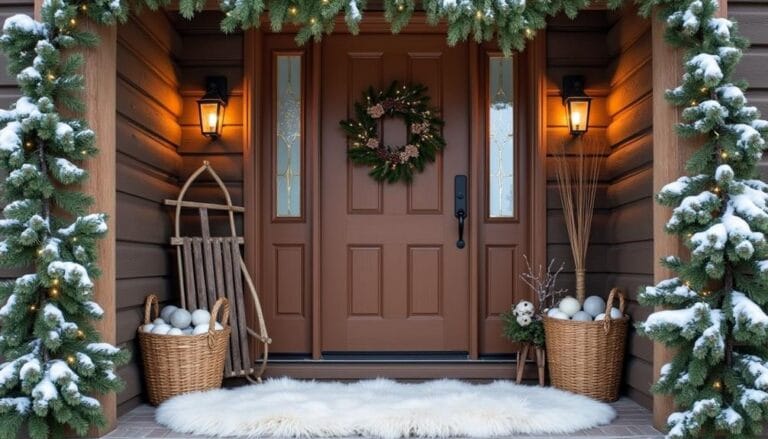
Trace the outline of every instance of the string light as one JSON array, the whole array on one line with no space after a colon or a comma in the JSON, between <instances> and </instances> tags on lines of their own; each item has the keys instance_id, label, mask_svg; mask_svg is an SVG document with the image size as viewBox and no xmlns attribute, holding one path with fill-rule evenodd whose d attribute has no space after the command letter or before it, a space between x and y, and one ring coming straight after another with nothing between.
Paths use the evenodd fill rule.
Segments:
<instances>
[{"instance_id":1,"label":"string light","mask_svg":"<svg viewBox=\"0 0 768 439\"><path fill-rule=\"evenodd\" d=\"M73 237L72 240L72 242L77 242L78 240L78 238L77 237Z\"/></svg>"},{"instance_id":2,"label":"string light","mask_svg":"<svg viewBox=\"0 0 768 439\"><path fill-rule=\"evenodd\" d=\"M714 187L713 190L713 192L718 193L720 192L720 188L718 187Z\"/></svg>"},{"instance_id":3,"label":"string light","mask_svg":"<svg viewBox=\"0 0 768 439\"><path fill-rule=\"evenodd\" d=\"M530 38L532 36L533 32L530 28L526 28L524 32L525 32L526 37Z\"/></svg>"},{"instance_id":4,"label":"string light","mask_svg":"<svg viewBox=\"0 0 768 439\"><path fill-rule=\"evenodd\" d=\"M77 22L75 18L71 18L73 19L70 19L70 25L74 27L75 25L76 27Z\"/></svg>"},{"instance_id":5,"label":"string light","mask_svg":"<svg viewBox=\"0 0 768 439\"><path fill-rule=\"evenodd\" d=\"M51 81L53 81L55 78L55 76L51 73L50 72L47 76L47 79Z\"/></svg>"},{"instance_id":6,"label":"string light","mask_svg":"<svg viewBox=\"0 0 768 439\"><path fill-rule=\"evenodd\" d=\"M81 10L83 11L87 11L88 8L86 4L82 4L84 5L81 5Z\"/></svg>"},{"instance_id":7,"label":"string light","mask_svg":"<svg viewBox=\"0 0 768 439\"><path fill-rule=\"evenodd\" d=\"M707 93L708 91L709 90L705 87L703 87L699 90L703 93Z\"/></svg>"},{"instance_id":8,"label":"string light","mask_svg":"<svg viewBox=\"0 0 768 439\"><path fill-rule=\"evenodd\" d=\"M69 365L72 365L76 362L75 357L74 357L70 355L70 356L67 357L66 360Z\"/></svg>"},{"instance_id":9,"label":"string light","mask_svg":"<svg viewBox=\"0 0 768 439\"><path fill-rule=\"evenodd\" d=\"M25 142L25 148L29 150L31 150L34 146L33 142L29 141Z\"/></svg>"},{"instance_id":10,"label":"string light","mask_svg":"<svg viewBox=\"0 0 768 439\"><path fill-rule=\"evenodd\" d=\"M57 286L58 286L60 282L58 278L54 278L52 281L52 285Z\"/></svg>"},{"instance_id":11,"label":"string light","mask_svg":"<svg viewBox=\"0 0 768 439\"><path fill-rule=\"evenodd\" d=\"M716 390L720 390L722 386L722 383L718 380L712 384L712 387Z\"/></svg>"},{"instance_id":12,"label":"string light","mask_svg":"<svg viewBox=\"0 0 768 439\"><path fill-rule=\"evenodd\" d=\"M43 249L38 249L37 254L38 256L42 256L43 252Z\"/></svg>"},{"instance_id":13,"label":"string light","mask_svg":"<svg viewBox=\"0 0 768 439\"><path fill-rule=\"evenodd\" d=\"M397 11L402 11L404 10L404 6L402 4L398 4L397 9L399 10Z\"/></svg>"},{"instance_id":14,"label":"string light","mask_svg":"<svg viewBox=\"0 0 768 439\"><path fill-rule=\"evenodd\" d=\"M77 332L77 337L82 340L83 339L85 338L85 334L82 330L78 329Z\"/></svg>"},{"instance_id":15,"label":"string light","mask_svg":"<svg viewBox=\"0 0 768 439\"><path fill-rule=\"evenodd\" d=\"M29 311L32 312L36 311L37 310L37 306L34 304L33 304L29 306Z\"/></svg>"},{"instance_id":16,"label":"string light","mask_svg":"<svg viewBox=\"0 0 768 439\"><path fill-rule=\"evenodd\" d=\"M482 11L478 10L476 13L476 19L481 20L483 18L483 14Z\"/></svg>"},{"instance_id":17,"label":"string light","mask_svg":"<svg viewBox=\"0 0 768 439\"><path fill-rule=\"evenodd\" d=\"M59 294L59 290L57 288L53 288L49 290L49 296L52 298L58 298Z\"/></svg>"},{"instance_id":18,"label":"string light","mask_svg":"<svg viewBox=\"0 0 768 439\"><path fill-rule=\"evenodd\" d=\"M311 17L309 21L310 21L310 24L314 24L316 23L316 19L313 17Z\"/></svg>"},{"instance_id":19,"label":"string light","mask_svg":"<svg viewBox=\"0 0 768 439\"><path fill-rule=\"evenodd\" d=\"M290 14L295 16L296 15L298 14L298 8L295 6L291 6L288 11L289 11Z\"/></svg>"},{"instance_id":20,"label":"string light","mask_svg":"<svg viewBox=\"0 0 768 439\"><path fill-rule=\"evenodd\" d=\"M720 155L722 159L727 159L728 157L728 153L724 151Z\"/></svg>"},{"instance_id":21,"label":"string light","mask_svg":"<svg viewBox=\"0 0 768 439\"><path fill-rule=\"evenodd\" d=\"M711 291L706 290L702 290L700 293L701 296L706 297L710 296L711 295Z\"/></svg>"}]
</instances>

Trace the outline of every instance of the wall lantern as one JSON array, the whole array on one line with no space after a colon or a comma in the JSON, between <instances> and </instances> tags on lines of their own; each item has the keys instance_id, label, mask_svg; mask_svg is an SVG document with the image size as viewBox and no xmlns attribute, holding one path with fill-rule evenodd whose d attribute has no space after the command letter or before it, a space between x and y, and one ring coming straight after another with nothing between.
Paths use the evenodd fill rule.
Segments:
<instances>
[{"instance_id":1,"label":"wall lantern","mask_svg":"<svg viewBox=\"0 0 768 439\"><path fill-rule=\"evenodd\" d=\"M199 112L201 131L203 135L212 139L216 139L220 136L223 121L224 109L227 104L228 97L227 92L227 77L219 76L206 77L206 92L204 96L197 101Z\"/></svg>"},{"instance_id":2,"label":"wall lantern","mask_svg":"<svg viewBox=\"0 0 768 439\"><path fill-rule=\"evenodd\" d=\"M579 136L587 132L589 123L589 118L592 98L587 95L584 90L584 76L565 76L563 79L563 103L566 108L569 128L572 136Z\"/></svg>"}]
</instances>

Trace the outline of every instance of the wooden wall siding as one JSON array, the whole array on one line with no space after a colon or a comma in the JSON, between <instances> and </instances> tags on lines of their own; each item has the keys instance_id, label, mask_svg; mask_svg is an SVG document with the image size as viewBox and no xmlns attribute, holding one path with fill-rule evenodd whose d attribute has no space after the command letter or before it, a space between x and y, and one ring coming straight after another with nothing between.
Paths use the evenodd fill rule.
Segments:
<instances>
[{"instance_id":1,"label":"wooden wall siding","mask_svg":"<svg viewBox=\"0 0 768 439\"><path fill-rule=\"evenodd\" d=\"M560 263L565 261L566 267L560 279L562 286L575 292L575 278L569 241L564 222L559 193L556 184L556 162L554 156L564 150L569 154L583 148L592 154L607 155L606 136L610 120L606 111L609 92L609 79L606 75L606 67L610 60L605 35L609 27L608 17L605 11L583 11L574 21L562 15L555 17L549 22L547 30L547 192L547 260L554 258ZM587 265L588 274L586 280L588 294L607 294L605 290L606 280L609 271L607 255L610 249L610 242L607 233L610 215L607 193L608 186L603 182L598 191ZM562 76L573 74L585 75L586 92L593 98L589 132L581 139L575 141L571 138L566 122L565 110L561 102Z\"/></svg>"},{"instance_id":2,"label":"wooden wall siding","mask_svg":"<svg viewBox=\"0 0 768 439\"><path fill-rule=\"evenodd\" d=\"M219 27L221 17L219 12L202 12L194 20L185 20L176 13L169 15L182 41L182 48L177 58L180 75L180 93L183 103L183 110L179 118L181 133L180 155L182 159L180 178L181 183L207 159L227 185L235 204L242 205L244 172L243 151L243 38L241 33L223 34ZM221 138L213 141L201 135L196 101L204 94L204 80L207 75L221 75L228 78L229 101L225 111ZM190 199L217 202L223 201L220 191L205 173L188 194ZM229 234L226 223L213 217L211 221L212 234ZM197 223L197 214L186 217L184 223L187 230L194 231Z\"/></svg>"},{"instance_id":3,"label":"wooden wall siding","mask_svg":"<svg viewBox=\"0 0 768 439\"><path fill-rule=\"evenodd\" d=\"M175 266L168 244L169 237L172 232L169 212L161 204L163 199L176 196L178 192L178 177L183 167L182 159L178 152L182 137L182 129L178 121L182 113L182 99L178 91L179 86L178 71L174 59L181 46L181 40L164 14L145 11L138 17L134 17L118 29L117 64L117 219L117 342L132 346L134 350L133 361L118 372L126 382L126 387L118 396L118 412L122 414L139 403L143 385L140 373L140 353L134 339L135 331L143 316L143 300L148 293L156 293L163 302L175 300Z\"/></svg>"},{"instance_id":4,"label":"wooden wall siding","mask_svg":"<svg viewBox=\"0 0 768 439\"><path fill-rule=\"evenodd\" d=\"M606 103L606 111L610 121L605 135L611 150L606 165L607 190L606 199L610 212L605 233L610 246L606 255L607 265L606 289L615 286L622 287L629 297L628 311L633 321L645 320L651 309L639 306L636 300L639 288L653 283L653 259L652 176L652 89L651 32L650 21L639 17L632 6L610 14L611 26L606 38L611 61L608 68L610 91ZM652 400L649 390L652 380L653 345L648 339L638 336L632 326L630 332L624 381L627 394L641 404L650 407Z\"/></svg>"},{"instance_id":5,"label":"wooden wall siding","mask_svg":"<svg viewBox=\"0 0 768 439\"><path fill-rule=\"evenodd\" d=\"M735 74L735 78L747 80L750 86L748 97L751 105L757 106L762 113L763 118L768 117L768 75L766 75L766 66L768 66L768 3L764 0L728 0L728 16L738 21L741 32L750 40L751 44ZM768 178L768 163L764 161L761 167L761 174L764 179Z\"/></svg>"},{"instance_id":6,"label":"wooden wall siding","mask_svg":"<svg viewBox=\"0 0 768 439\"><path fill-rule=\"evenodd\" d=\"M4 54L0 54L0 108L7 109L11 103L15 102L20 95L16 83L16 79L7 72L7 60ZM32 15L34 6L32 0L0 0L0 24L1 26L8 17L20 13ZM5 274L0 271L0 275Z\"/></svg>"}]
</instances>

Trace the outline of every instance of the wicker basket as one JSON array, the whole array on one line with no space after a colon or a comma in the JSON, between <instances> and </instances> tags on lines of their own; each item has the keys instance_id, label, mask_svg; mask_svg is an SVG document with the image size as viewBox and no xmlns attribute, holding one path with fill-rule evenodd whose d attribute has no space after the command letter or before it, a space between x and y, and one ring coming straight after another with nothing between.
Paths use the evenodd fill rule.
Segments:
<instances>
[{"instance_id":1,"label":"wicker basket","mask_svg":"<svg viewBox=\"0 0 768 439\"><path fill-rule=\"evenodd\" d=\"M150 403L156 406L171 397L179 394L221 387L226 354L231 330L227 323L229 316L229 305L227 299L221 297L214 305L211 313L210 328L207 333L196 335L164 335L148 333L139 330L139 338L144 368L144 372ZM159 316L158 298L154 295L149 295L145 301L144 324L148 324ZM221 310L222 315L221 322L224 330L215 330L216 317Z\"/></svg>"},{"instance_id":2,"label":"wicker basket","mask_svg":"<svg viewBox=\"0 0 768 439\"><path fill-rule=\"evenodd\" d=\"M609 402L618 400L629 319L625 314L625 296L619 289L613 288L607 300L605 320L601 321L584 322L544 317L544 325L546 337L546 350L552 385L557 388L588 396L600 400ZM617 295L620 303L619 308L622 313L621 319L611 319L610 312Z\"/></svg>"}]
</instances>

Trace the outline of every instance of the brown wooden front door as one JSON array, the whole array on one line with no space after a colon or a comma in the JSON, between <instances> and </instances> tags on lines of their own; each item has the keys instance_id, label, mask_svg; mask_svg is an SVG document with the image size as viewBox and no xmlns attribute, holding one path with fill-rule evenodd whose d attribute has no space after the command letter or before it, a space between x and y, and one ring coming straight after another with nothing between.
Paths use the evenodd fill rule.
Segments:
<instances>
[{"instance_id":1,"label":"brown wooden front door","mask_svg":"<svg viewBox=\"0 0 768 439\"><path fill-rule=\"evenodd\" d=\"M325 40L323 48L321 98L322 251L321 344L323 352L390 351L452 351L465 352L469 350L469 251L456 247L457 221L454 215L454 175L468 174L469 119L467 45L448 48L443 35L367 35L361 38L348 35L332 35ZM338 121L354 115L353 106L367 87L384 88L393 80L425 84L433 106L440 111L445 122L443 134L447 142L444 152L408 185L378 183L367 175L369 168L352 165L346 158L347 141ZM384 120L380 133L385 144L404 144L407 128L400 119Z\"/></svg>"}]
</instances>

